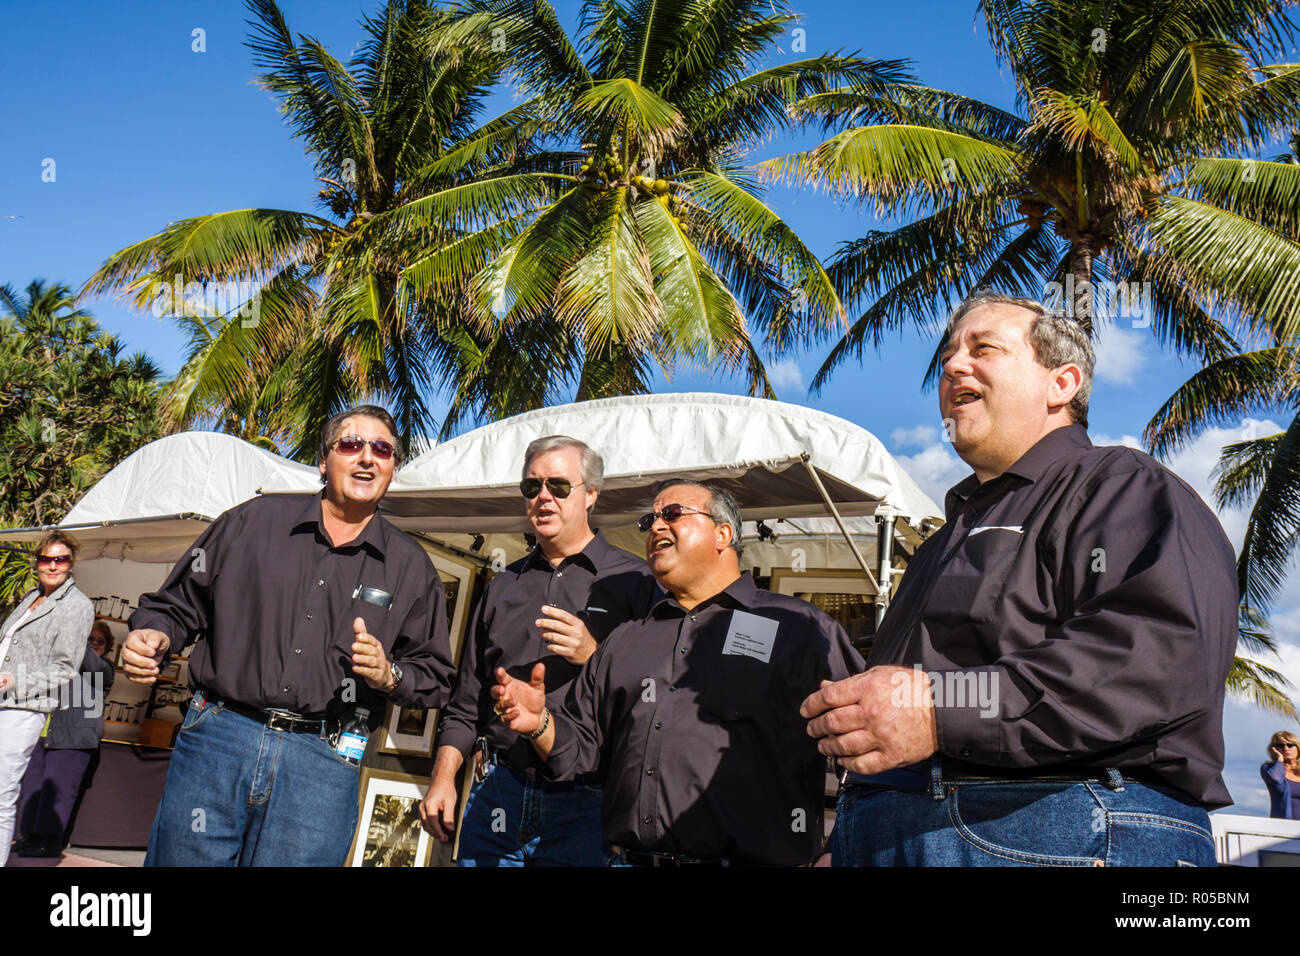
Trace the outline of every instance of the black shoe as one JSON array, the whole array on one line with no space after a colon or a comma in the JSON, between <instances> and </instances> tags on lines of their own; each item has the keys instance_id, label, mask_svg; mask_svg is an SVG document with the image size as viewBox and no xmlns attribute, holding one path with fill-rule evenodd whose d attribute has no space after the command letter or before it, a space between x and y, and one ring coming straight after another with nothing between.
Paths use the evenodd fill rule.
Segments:
<instances>
[{"instance_id":1,"label":"black shoe","mask_svg":"<svg viewBox=\"0 0 1300 956\"><path fill-rule=\"evenodd\" d=\"M17 855L27 858L56 858L62 856L62 841L58 839L32 841L30 845L19 851Z\"/></svg>"}]
</instances>

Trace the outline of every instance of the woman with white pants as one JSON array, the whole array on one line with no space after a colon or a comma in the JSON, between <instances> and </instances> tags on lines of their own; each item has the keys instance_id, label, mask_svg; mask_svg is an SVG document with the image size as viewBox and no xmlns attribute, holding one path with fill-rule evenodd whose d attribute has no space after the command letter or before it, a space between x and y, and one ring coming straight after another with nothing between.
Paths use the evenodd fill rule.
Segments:
<instances>
[{"instance_id":1,"label":"woman with white pants","mask_svg":"<svg viewBox=\"0 0 1300 956\"><path fill-rule=\"evenodd\" d=\"M68 691L76 673L94 616L91 601L75 586L71 574L78 548L74 540L58 530L43 537L36 550L37 587L27 593L0 627L0 867L7 861L13 836L17 799L29 759L50 712L70 704Z\"/></svg>"}]
</instances>

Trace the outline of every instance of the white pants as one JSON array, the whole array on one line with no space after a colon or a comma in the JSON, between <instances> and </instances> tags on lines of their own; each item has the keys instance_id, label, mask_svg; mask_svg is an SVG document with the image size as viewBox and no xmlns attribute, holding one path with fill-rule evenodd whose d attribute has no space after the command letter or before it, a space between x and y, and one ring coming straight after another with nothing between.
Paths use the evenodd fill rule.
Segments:
<instances>
[{"instance_id":1,"label":"white pants","mask_svg":"<svg viewBox=\"0 0 1300 956\"><path fill-rule=\"evenodd\" d=\"M4 865L8 857L12 840L21 785L32 753L39 740L48 715L41 712L0 707L0 866Z\"/></svg>"}]
</instances>

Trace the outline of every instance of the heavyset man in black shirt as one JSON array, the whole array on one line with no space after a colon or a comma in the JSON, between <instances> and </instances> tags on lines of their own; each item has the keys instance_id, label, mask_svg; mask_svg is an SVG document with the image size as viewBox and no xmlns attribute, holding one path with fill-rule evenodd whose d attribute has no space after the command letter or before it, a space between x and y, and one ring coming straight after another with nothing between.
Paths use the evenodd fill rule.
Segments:
<instances>
[{"instance_id":1,"label":"heavyset man in black shirt","mask_svg":"<svg viewBox=\"0 0 1300 956\"><path fill-rule=\"evenodd\" d=\"M1237 596L1233 552L1216 517L1190 488L1152 458L1126 447L1092 447L1085 430L1093 359L1091 346L1077 324L1031 301L986 294L961 305L949 324L939 404L955 450L975 471L946 496L947 524L919 548L873 643L866 672L812 694L802 707L821 749L855 773L840 800L835 843L836 862L861 865L1215 865L1207 810L1232 802L1222 781L1224 684L1237 642Z\"/></svg>"},{"instance_id":2,"label":"heavyset man in black shirt","mask_svg":"<svg viewBox=\"0 0 1300 956\"><path fill-rule=\"evenodd\" d=\"M824 680L841 680L861 669L862 661L842 628L814 606L796 598L758 589L749 573L740 573L740 512L735 500L723 490L688 480L672 480L658 487L651 512L641 519L649 565L665 593L644 617L614 630L585 665L561 703L544 694L546 667L537 664L528 683L499 669L494 694L504 723L526 736L556 778L601 770L605 773L604 833L618 861L633 865L682 866L737 864L802 865L814 861L821 848L826 762L799 717L799 702Z\"/></svg>"},{"instance_id":3,"label":"heavyset man in black shirt","mask_svg":"<svg viewBox=\"0 0 1300 956\"><path fill-rule=\"evenodd\" d=\"M405 706L440 707L447 699L453 674L442 584L422 547L376 512L401 457L394 422L385 409L361 405L330 419L323 436L318 465L325 485L322 494L261 496L226 511L198 538L158 591L142 596L123 651L124 668L133 681L153 683L167 655L198 639L189 667L195 695L177 738L145 865L341 865L347 852L358 813L358 768L336 752L332 744L341 723L366 707L372 732L381 720L387 700Z\"/></svg>"},{"instance_id":4,"label":"heavyset man in black shirt","mask_svg":"<svg viewBox=\"0 0 1300 956\"><path fill-rule=\"evenodd\" d=\"M462 656L458 689L441 719L436 761L428 794L419 809L426 829L445 842L452 836L457 799L455 776L473 749L475 781L462 822L458 861L461 866L601 865L604 855L600 831L601 791L596 773L557 783L538 776L542 763L527 742L495 718L491 692L497 667L526 677L538 661L545 665L547 691L560 697L605 636L624 621L644 615L656 587L644 561L610 545L588 522L603 480L603 460L583 442L566 436L549 436L532 441L525 452L521 488L537 547L492 579L474 614Z\"/></svg>"}]
</instances>

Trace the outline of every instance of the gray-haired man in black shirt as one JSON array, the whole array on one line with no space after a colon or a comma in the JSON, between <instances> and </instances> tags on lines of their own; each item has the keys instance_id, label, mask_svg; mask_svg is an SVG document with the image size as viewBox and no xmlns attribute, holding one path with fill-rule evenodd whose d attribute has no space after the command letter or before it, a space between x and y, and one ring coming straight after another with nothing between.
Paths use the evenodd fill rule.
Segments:
<instances>
[{"instance_id":1,"label":"gray-haired man in black shirt","mask_svg":"<svg viewBox=\"0 0 1300 956\"><path fill-rule=\"evenodd\" d=\"M834 851L837 863L851 865L1215 865L1207 810L1232 802L1222 782L1224 681L1235 649L1237 596L1233 551L1214 515L1188 486L1153 459L1129 448L1092 446L1085 431L1093 353L1078 325L1031 301L986 294L962 304L949 323L939 404L955 449L975 473L948 492L946 526L919 547L870 651L867 672L817 691L802 706L822 750L854 773L840 800Z\"/></svg>"}]
</instances>

